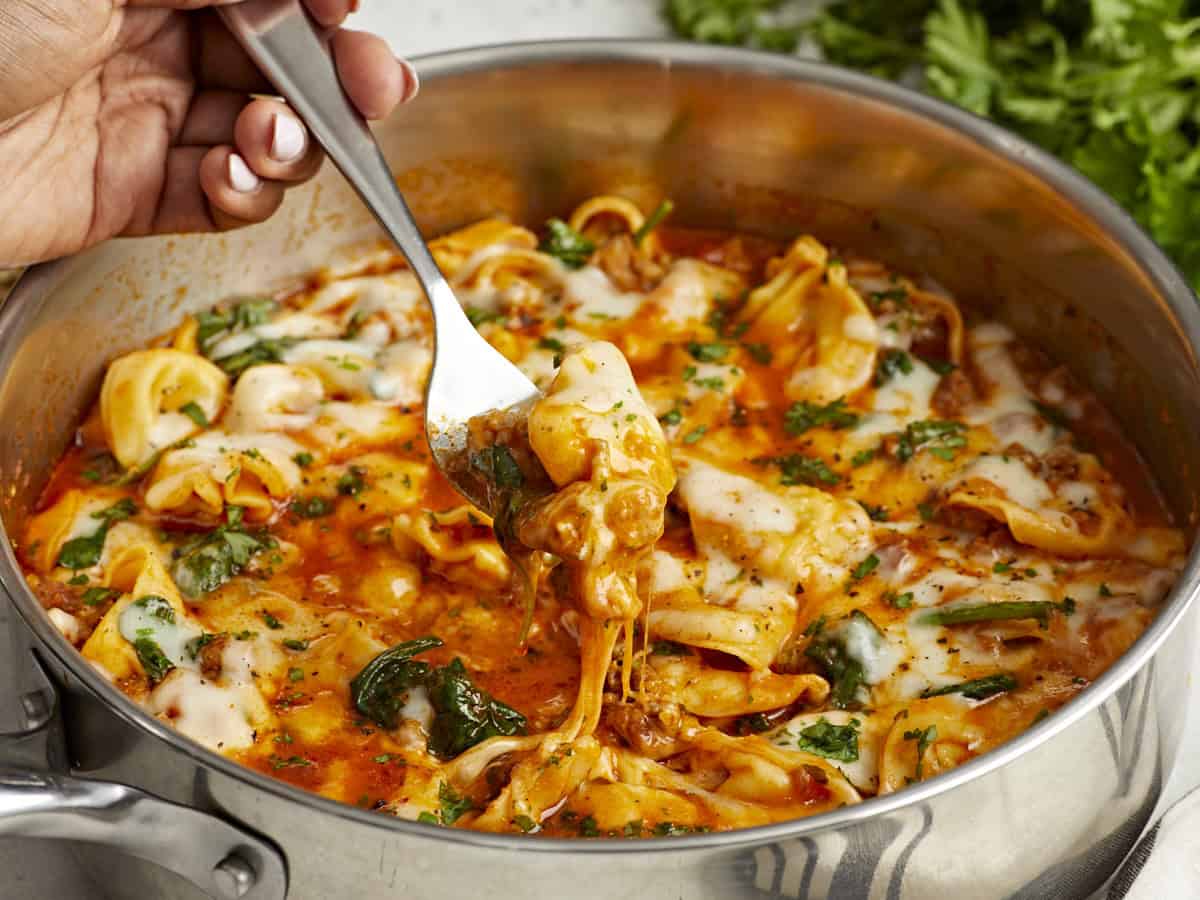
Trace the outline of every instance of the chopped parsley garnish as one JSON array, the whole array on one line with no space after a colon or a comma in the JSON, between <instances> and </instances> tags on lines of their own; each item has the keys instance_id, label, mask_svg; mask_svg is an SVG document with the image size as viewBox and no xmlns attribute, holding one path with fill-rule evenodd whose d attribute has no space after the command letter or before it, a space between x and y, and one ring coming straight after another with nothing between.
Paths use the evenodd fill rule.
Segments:
<instances>
[{"instance_id":1,"label":"chopped parsley garnish","mask_svg":"<svg viewBox=\"0 0 1200 900\"><path fill-rule=\"evenodd\" d=\"M484 323L496 321L501 321L507 317L503 312L497 311L488 311L475 306L469 306L464 307L464 311L472 325L477 328Z\"/></svg>"},{"instance_id":2,"label":"chopped parsley garnish","mask_svg":"<svg viewBox=\"0 0 1200 900\"><path fill-rule=\"evenodd\" d=\"M883 641L882 633L872 620L860 610L855 610L834 629L825 630L823 617L806 629L805 634L811 637L809 645L805 648L804 655L818 664L831 684L830 702L836 709L844 709L855 703L859 689L865 682L865 674L862 660L852 652L846 634L847 627L862 629L866 639L879 644ZM854 641L856 647L862 642ZM814 631L809 635L809 628Z\"/></svg>"},{"instance_id":3,"label":"chopped parsley garnish","mask_svg":"<svg viewBox=\"0 0 1200 900\"><path fill-rule=\"evenodd\" d=\"M814 486L820 484L833 485L841 482L841 476L831 470L823 460L797 453L784 456L760 459L759 463L776 466L781 471L781 483L786 486L799 485L807 485Z\"/></svg>"},{"instance_id":4,"label":"chopped parsley garnish","mask_svg":"<svg viewBox=\"0 0 1200 900\"><path fill-rule=\"evenodd\" d=\"M307 451L303 451L296 454L292 457L293 461L301 468L307 468L313 463L314 459L313 454Z\"/></svg>"},{"instance_id":5,"label":"chopped parsley garnish","mask_svg":"<svg viewBox=\"0 0 1200 900\"><path fill-rule=\"evenodd\" d=\"M918 359L938 375L943 376L957 369L956 365L949 361L926 356L918 355Z\"/></svg>"},{"instance_id":6,"label":"chopped parsley garnish","mask_svg":"<svg viewBox=\"0 0 1200 900\"><path fill-rule=\"evenodd\" d=\"M120 591L111 588L95 587L90 587L82 594L82 602L88 606L98 606L116 598L120 595Z\"/></svg>"},{"instance_id":7,"label":"chopped parsley garnish","mask_svg":"<svg viewBox=\"0 0 1200 900\"><path fill-rule=\"evenodd\" d=\"M511 823L524 833L532 833L539 830L540 826L529 816L522 814L518 814L511 819Z\"/></svg>"},{"instance_id":8,"label":"chopped parsley garnish","mask_svg":"<svg viewBox=\"0 0 1200 900\"><path fill-rule=\"evenodd\" d=\"M874 291L867 294L867 301L872 308L877 308L885 302L891 301L902 307L907 307L909 304L909 295L907 289L903 287L899 287L880 291Z\"/></svg>"},{"instance_id":9,"label":"chopped parsley garnish","mask_svg":"<svg viewBox=\"0 0 1200 900\"><path fill-rule=\"evenodd\" d=\"M789 435L798 436L815 427L825 426L835 429L853 428L859 422L859 416L845 407L845 398L840 398L822 406L803 401L792 404L784 415L784 428ZM873 451L863 451L873 456Z\"/></svg>"},{"instance_id":10,"label":"chopped parsley garnish","mask_svg":"<svg viewBox=\"0 0 1200 900\"><path fill-rule=\"evenodd\" d=\"M922 777L924 757L927 750L938 738L938 730L936 725L931 725L924 729L913 729L905 732L902 737L906 740L913 740L917 742L917 760L915 770L915 779L919 781Z\"/></svg>"},{"instance_id":11,"label":"chopped parsley garnish","mask_svg":"<svg viewBox=\"0 0 1200 900\"><path fill-rule=\"evenodd\" d=\"M678 406L659 417L659 421L663 424L669 426L675 426L681 423L683 416Z\"/></svg>"},{"instance_id":12,"label":"chopped parsley garnish","mask_svg":"<svg viewBox=\"0 0 1200 900\"><path fill-rule=\"evenodd\" d=\"M306 498L298 498L292 501L289 508L292 513L301 518L308 519L318 518L331 514L334 505L327 499L317 496Z\"/></svg>"},{"instance_id":13,"label":"chopped parsley garnish","mask_svg":"<svg viewBox=\"0 0 1200 900\"><path fill-rule=\"evenodd\" d=\"M925 691L920 695L924 698L954 694L960 694L969 699L978 701L1013 690L1018 686L1016 679L1007 673L999 673Z\"/></svg>"},{"instance_id":14,"label":"chopped parsley garnish","mask_svg":"<svg viewBox=\"0 0 1200 900\"><path fill-rule=\"evenodd\" d=\"M966 446L966 439L963 433L967 428L964 424L956 421L924 420L909 424L899 438L895 450L896 458L902 462L906 462L923 449L943 460L952 460L958 450Z\"/></svg>"},{"instance_id":15,"label":"chopped parsley garnish","mask_svg":"<svg viewBox=\"0 0 1200 900\"><path fill-rule=\"evenodd\" d=\"M888 521L889 515L887 508L881 505L874 505L862 500L856 500L864 510L872 521L883 522Z\"/></svg>"},{"instance_id":16,"label":"chopped parsley garnish","mask_svg":"<svg viewBox=\"0 0 1200 900\"><path fill-rule=\"evenodd\" d=\"M707 432L707 425L700 425L685 435L682 440L685 445L693 445L702 439Z\"/></svg>"},{"instance_id":17,"label":"chopped parsley garnish","mask_svg":"<svg viewBox=\"0 0 1200 900\"><path fill-rule=\"evenodd\" d=\"M910 591L897 594L890 594L885 598L887 603L894 608L899 609L906 609L911 608L914 602L914 594Z\"/></svg>"},{"instance_id":18,"label":"chopped parsley garnish","mask_svg":"<svg viewBox=\"0 0 1200 900\"><path fill-rule=\"evenodd\" d=\"M267 610L260 610L259 612L260 616L269 629L274 630L280 630L284 627L281 621Z\"/></svg>"},{"instance_id":19,"label":"chopped parsley garnish","mask_svg":"<svg viewBox=\"0 0 1200 900\"><path fill-rule=\"evenodd\" d=\"M857 468L867 464L875 458L877 451L874 447L855 453L851 459L851 466Z\"/></svg>"},{"instance_id":20,"label":"chopped parsley garnish","mask_svg":"<svg viewBox=\"0 0 1200 900\"><path fill-rule=\"evenodd\" d=\"M925 522L933 522L937 517L937 510L932 504L923 502L917 504L917 509L921 519Z\"/></svg>"},{"instance_id":21,"label":"chopped parsley garnish","mask_svg":"<svg viewBox=\"0 0 1200 900\"><path fill-rule=\"evenodd\" d=\"M1057 428L1068 430L1070 429L1070 421L1064 412L1057 407L1036 401L1033 404L1040 416L1050 424Z\"/></svg>"},{"instance_id":22,"label":"chopped parsley garnish","mask_svg":"<svg viewBox=\"0 0 1200 900\"><path fill-rule=\"evenodd\" d=\"M742 347L756 363L766 366L771 364L773 358L773 354L769 346L764 343L742 343Z\"/></svg>"},{"instance_id":23,"label":"chopped parsley garnish","mask_svg":"<svg viewBox=\"0 0 1200 900\"><path fill-rule=\"evenodd\" d=\"M315 764L310 760L298 755L294 755L286 759L273 754L269 758L273 770L279 770L289 768L304 768L311 767Z\"/></svg>"},{"instance_id":24,"label":"chopped parsley garnish","mask_svg":"<svg viewBox=\"0 0 1200 900\"><path fill-rule=\"evenodd\" d=\"M689 656L692 652L690 648L686 645L667 640L657 640L652 643L650 649L651 655L674 656Z\"/></svg>"},{"instance_id":25,"label":"chopped parsley garnish","mask_svg":"<svg viewBox=\"0 0 1200 900\"><path fill-rule=\"evenodd\" d=\"M209 420L201 407L194 402L188 402L179 408L179 412L185 415L201 428L207 428L209 425Z\"/></svg>"},{"instance_id":26,"label":"chopped parsley garnish","mask_svg":"<svg viewBox=\"0 0 1200 900\"><path fill-rule=\"evenodd\" d=\"M719 362L725 359L731 349L728 345L716 342L708 343L693 342L687 344L687 350L693 358L700 362Z\"/></svg>"},{"instance_id":27,"label":"chopped parsley garnish","mask_svg":"<svg viewBox=\"0 0 1200 900\"><path fill-rule=\"evenodd\" d=\"M847 725L839 726L831 723L823 716L815 723L801 730L796 738L795 744L798 749L823 757L847 763L856 762L859 758L859 719L851 719Z\"/></svg>"},{"instance_id":28,"label":"chopped parsley garnish","mask_svg":"<svg viewBox=\"0 0 1200 900\"><path fill-rule=\"evenodd\" d=\"M197 341L201 350L206 356L210 356L211 346L215 338L223 334L247 330L266 323L278 306L272 299L251 297L229 308L218 308L197 314Z\"/></svg>"},{"instance_id":29,"label":"chopped parsley garnish","mask_svg":"<svg viewBox=\"0 0 1200 900\"><path fill-rule=\"evenodd\" d=\"M304 672L302 668L298 667L289 667L288 674L289 681L294 683L304 679Z\"/></svg>"},{"instance_id":30,"label":"chopped parsley garnish","mask_svg":"<svg viewBox=\"0 0 1200 900\"><path fill-rule=\"evenodd\" d=\"M547 234L538 247L540 251L558 259L569 268L574 269L581 268L596 249L595 243L560 219L554 218L546 223Z\"/></svg>"},{"instance_id":31,"label":"chopped parsley garnish","mask_svg":"<svg viewBox=\"0 0 1200 900\"><path fill-rule=\"evenodd\" d=\"M543 336L537 341L537 348L548 350L560 354L566 351L566 346L559 340L555 338L547 336Z\"/></svg>"},{"instance_id":32,"label":"chopped parsley garnish","mask_svg":"<svg viewBox=\"0 0 1200 900\"><path fill-rule=\"evenodd\" d=\"M912 360L907 352L893 348L885 351L881 354L877 365L874 380L875 387L879 387L884 385L898 374L908 375L912 373L914 369Z\"/></svg>"},{"instance_id":33,"label":"chopped parsley garnish","mask_svg":"<svg viewBox=\"0 0 1200 900\"><path fill-rule=\"evenodd\" d=\"M464 814L474 809L474 805L470 798L459 795L449 783L443 781L439 786L439 793L440 815L442 824L449 826L454 824Z\"/></svg>"},{"instance_id":34,"label":"chopped parsley garnish","mask_svg":"<svg viewBox=\"0 0 1200 900\"><path fill-rule=\"evenodd\" d=\"M277 339L264 339L238 352L213 360L219 367L232 377L236 378L249 368L259 365L283 362L283 353L296 342L294 338L279 338Z\"/></svg>"},{"instance_id":35,"label":"chopped parsley garnish","mask_svg":"<svg viewBox=\"0 0 1200 900\"><path fill-rule=\"evenodd\" d=\"M872 573L878 566L880 562L879 558L876 554L872 553L862 560L852 571L850 577L850 584L854 584L862 580Z\"/></svg>"},{"instance_id":36,"label":"chopped parsley garnish","mask_svg":"<svg viewBox=\"0 0 1200 900\"><path fill-rule=\"evenodd\" d=\"M336 486L337 492L344 496L357 497L367 486L365 479L366 470L361 467L352 465L340 477Z\"/></svg>"},{"instance_id":37,"label":"chopped parsley garnish","mask_svg":"<svg viewBox=\"0 0 1200 900\"><path fill-rule=\"evenodd\" d=\"M297 651L303 651L308 649L309 645L308 641L292 638L288 638L281 642L284 647L290 650Z\"/></svg>"},{"instance_id":38,"label":"chopped parsley garnish","mask_svg":"<svg viewBox=\"0 0 1200 900\"><path fill-rule=\"evenodd\" d=\"M1009 563L998 562L993 565L993 572L997 574L1002 574L1010 572L1013 566Z\"/></svg>"},{"instance_id":39,"label":"chopped parsley garnish","mask_svg":"<svg viewBox=\"0 0 1200 900\"><path fill-rule=\"evenodd\" d=\"M130 498L124 498L117 503L103 510L91 514L91 518L99 520L100 525L92 535L72 539L63 544L57 561L58 565L74 570L87 569L99 563L108 531L115 523L129 518L137 513L137 509Z\"/></svg>"}]
</instances>

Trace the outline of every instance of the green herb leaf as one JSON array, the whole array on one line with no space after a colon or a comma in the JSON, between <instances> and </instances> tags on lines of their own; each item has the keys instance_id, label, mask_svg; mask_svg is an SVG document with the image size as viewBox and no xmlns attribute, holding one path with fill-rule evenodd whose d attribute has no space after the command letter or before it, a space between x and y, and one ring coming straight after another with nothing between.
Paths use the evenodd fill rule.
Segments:
<instances>
[{"instance_id":1,"label":"green herb leaf","mask_svg":"<svg viewBox=\"0 0 1200 900\"><path fill-rule=\"evenodd\" d=\"M731 349L728 345L717 342L701 343L692 341L687 344L687 349L693 358L700 362L719 362L725 359Z\"/></svg>"},{"instance_id":2,"label":"green herb leaf","mask_svg":"<svg viewBox=\"0 0 1200 900\"><path fill-rule=\"evenodd\" d=\"M477 328L484 323L496 321L503 321L506 317L505 313L498 311L489 311L473 306L468 305L463 309L472 325Z\"/></svg>"},{"instance_id":3,"label":"green herb leaf","mask_svg":"<svg viewBox=\"0 0 1200 900\"><path fill-rule=\"evenodd\" d=\"M471 455L471 465L498 488L510 490L517 490L525 484L524 474L507 446L501 445L494 445Z\"/></svg>"},{"instance_id":4,"label":"green herb leaf","mask_svg":"<svg viewBox=\"0 0 1200 900\"><path fill-rule=\"evenodd\" d=\"M634 233L633 238L635 245L640 246L646 237L652 232L670 215L674 208L674 203L668 199L664 199L646 219L642 226Z\"/></svg>"},{"instance_id":5,"label":"green herb leaf","mask_svg":"<svg viewBox=\"0 0 1200 900\"><path fill-rule=\"evenodd\" d=\"M412 659L415 655L443 646L443 642L435 636L427 636L399 644L378 655L353 678L350 684L351 699L359 713L384 728L395 728L399 721L399 712L407 701L409 690L426 682L431 671L430 664Z\"/></svg>"},{"instance_id":6,"label":"green herb leaf","mask_svg":"<svg viewBox=\"0 0 1200 900\"><path fill-rule=\"evenodd\" d=\"M596 249L595 243L559 219L551 219L546 223L547 234L540 244L538 250L555 257L570 269L582 268Z\"/></svg>"},{"instance_id":7,"label":"green herb leaf","mask_svg":"<svg viewBox=\"0 0 1200 900\"><path fill-rule=\"evenodd\" d=\"M242 571L254 556L261 551L276 546L276 542L264 532L249 534L236 525L224 525L207 534L196 536L173 551L172 577L183 593L190 597L196 597L215 590Z\"/></svg>"},{"instance_id":8,"label":"green herb leaf","mask_svg":"<svg viewBox=\"0 0 1200 900\"><path fill-rule=\"evenodd\" d=\"M1044 601L1007 601L1002 602L958 605L934 609L928 611L920 615L918 622L925 625L945 626L1017 619L1036 619L1042 628L1048 627L1049 616L1060 606L1052 602Z\"/></svg>"},{"instance_id":9,"label":"green herb leaf","mask_svg":"<svg viewBox=\"0 0 1200 900\"><path fill-rule=\"evenodd\" d=\"M844 726L834 725L822 716L816 723L801 730L796 738L795 744L798 749L820 756L848 763L859 760L859 720L853 719Z\"/></svg>"},{"instance_id":10,"label":"green herb leaf","mask_svg":"<svg viewBox=\"0 0 1200 900\"><path fill-rule=\"evenodd\" d=\"M915 740L917 744L917 759L915 771L915 779L919 781L922 777L924 757L927 750L932 743L937 740L938 732L936 725L931 725L924 729L913 729L905 732L902 737L906 740Z\"/></svg>"},{"instance_id":11,"label":"green herb leaf","mask_svg":"<svg viewBox=\"0 0 1200 900\"><path fill-rule=\"evenodd\" d=\"M876 387L883 386L898 374L908 375L914 371L912 359L906 351L895 349L887 349L880 355L877 363L874 381Z\"/></svg>"},{"instance_id":12,"label":"green herb leaf","mask_svg":"<svg viewBox=\"0 0 1200 900\"><path fill-rule=\"evenodd\" d=\"M925 691L920 695L924 698L954 694L959 694L971 700L983 700L995 695L1013 690L1018 686L1017 679L1006 673L995 674Z\"/></svg>"},{"instance_id":13,"label":"green herb leaf","mask_svg":"<svg viewBox=\"0 0 1200 900\"><path fill-rule=\"evenodd\" d=\"M682 440L685 445L692 445L698 442L704 437L708 430L706 425L700 425L683 436Z\"/></svg>"},{"instance_id":14,"label":"green herb leaf","mask_svg":"<svg viewBox=\"0 0 1200 900\"><path fill-rule=\"evenodd\" d=\"M338 493L345 496L357 497L367 486L365 480L366 470L358 466L351 465L339 479L336 486Z\"/></svg>"},{"instance_id":15,"label":"green herb leaf","mask_svg":"<svg viewBox=\"0 0 1200 900\"><path fill-rule=\"evenodd\" d=\"M292 513L301 518L308 519L318 518L331 514L334 505L327 499L317 496L306 498L298 498L292 501L289 508Z\"/></svg>"},{"instance_id":16,"label":"green herb leaf","mask_svg":"<svg viewBox=\"0 0 1200 900\"><path fill-rule=\"evenodd\" d=\"M114 523L130 518L137 513L137 509L130 498L124 498L120 501L107 509L92 514L91 518L100 520L101 524L93 534L68 541L61 548L57 563L61 566L74 570L86 569L98 564L101 557L108 531Z\"/></svg>"},{"instance_id":17,"label":"green herb leaf","mask_svg":"<svg viewBox=\"0 0 1200 900\"><path fill-rule=\"evenodd\" d=\"M435 671L428 677L429 697L436 712L427 747L431 753L444 759L453 758L491 736L523 734L527 722L522 714L494 698L475 686L460 659L455 658L450 664Z\"/></svg>"},{"instance_id":18,"label":"green herb leaf","mask_svg":"<svg viewBox=\"0 0 1200 900\"><path fill-rule=\"evenodd\" d=\"M895 450L895 456L901 462L906 462L918 452L924 449L944 459L952 459L956 451L966 446L966 439L963 433L967 428L964 424L956 421L924 420L908 424L898 441Z\"/></svg>"},{"instance_id":19,"label":"green herb leaf","mask_svg":"<svg viewBox=\"0 0 1200 900\"><path fill-rule=\"evenodd\" d=\"M761 464L773 465L781 470L781 483L786 486L799 485L815 486L820 484L833 485L841 482L841 476L831 470L823 460L797 453L784 456L756 460Z\"/></svg>"},{"instance_id":20,"label":"green herb leaf","mask_svg":"<svg viewBox=\"0 0 1200 900\"><path fill-rule=\"evenodd\" d=\"M156 684L164 679L175 666L162 650L160 646L150 637L144 635L136 638L133 642L133 646L139 661L152 685Z\"/></svg>"},{"instance_id":21,"label":"green herb leaf","mask_svg":"<svg viewBox=\"0 0 1200 900\"><path fill-rule=\"evenodd\" d=\"M853 427L859 423L859 416L846 408L844 397L825 405L816 405L806 401L802 401L792 404L784 415L784 428L789 435L798 436L815 427L825 426L834 429L844 429ZM872 456L875 451L863 451ZM852 463L858 465L862 463Z\"/></svg>"},{"instance_id":22,"label":"green herb leaf","mask_svg":"<svg viewBox=\"0 0 1200 900\"><path fill-rule=\"evenodd\" d=\"M209 425L209 420L201 407L194 402L188 402L179 408L179 412L185 415L189 418L198 426L206 429Z\"/></svg>"}]
</instances>

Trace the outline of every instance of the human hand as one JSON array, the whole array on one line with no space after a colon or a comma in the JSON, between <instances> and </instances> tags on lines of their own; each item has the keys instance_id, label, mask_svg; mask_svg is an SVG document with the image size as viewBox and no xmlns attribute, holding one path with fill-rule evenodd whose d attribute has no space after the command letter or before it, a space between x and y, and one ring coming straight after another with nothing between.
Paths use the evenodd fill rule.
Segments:
<instances>
[{"instance_id":1,"label":"human hand","mask_svg":"<svg viewBox=\"0 0 1200 900\"><path fill-rule=\"evenodd\" d=\"M272 90L211 8L239 0L1 0L0 5L0 210L0 267L25 264L73 253L110 237L229 229L266 219L280 206L286 189L314 175L323 155L284 102L250 96ZM304 0L315 21L332 30L330 42L343 86L366 118L381 118L417 93L416 72L395 58L380 37L338 28L359 0Z\"/></svg>"}]
</instances>

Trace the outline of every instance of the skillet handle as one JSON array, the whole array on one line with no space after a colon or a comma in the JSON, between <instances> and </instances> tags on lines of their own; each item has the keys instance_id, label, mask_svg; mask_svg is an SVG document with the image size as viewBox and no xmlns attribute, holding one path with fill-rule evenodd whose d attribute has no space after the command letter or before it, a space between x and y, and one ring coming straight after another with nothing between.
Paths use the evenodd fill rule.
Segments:
<instances>
[{"instance_id":1,"label":"skillet handle","mask_svg":"<svg viewBox=\"0 0 1200 900\"><path fill-rule=\"evenodd\" d=\"M60 839L99 845L155 864L180 876L217 900L285 900L289 887L284 855L270 843L212 814L172 803L130 786L58 774L67 768L57 690L34 653L24 646L23 628L12 629L13 653L0 655L0 727L0 836ZM0 608L0 635L7 624ZM0 592L0 605L8 599Z\"/></svg>"},{"instance_id":2,"label":"skillet handle","mask_svg":"<svg viewBox=\"0 0 1200 900\"><path fill-rule=\"evenodd\" d=\"M118 784L26 770L0 768L0 836L64 839L101 845L158 865L185 878L201 890L218 900L285 900L287 893L287 872L281 855L274 847L215 816L162 800L138 789Z\"/></svg>"}]
</instances>

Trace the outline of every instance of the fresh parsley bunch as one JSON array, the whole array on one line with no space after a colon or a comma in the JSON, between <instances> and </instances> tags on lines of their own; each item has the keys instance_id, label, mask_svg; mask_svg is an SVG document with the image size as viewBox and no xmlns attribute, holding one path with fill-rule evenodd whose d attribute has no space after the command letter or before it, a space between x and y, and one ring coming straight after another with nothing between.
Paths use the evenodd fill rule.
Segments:
<instances>
[{"instance_id":1,"label":"fresh parsley bunch","mask_svg":"<svg viewBox=\"0 0 1200 900\"><path fill-rule=\"evenodd\" d=\"M1000 123L1072 164L1122 204L1174 259L1196 289L1200 291L1200 155L1200 0L839 0L805 23L780 30L778 18L803 6L798 0L667 0L665 16L679 34L698 40L791 50L808 35L830 61L891 78L916 72L926 91Z\"/></svg>"}]
</instances>

